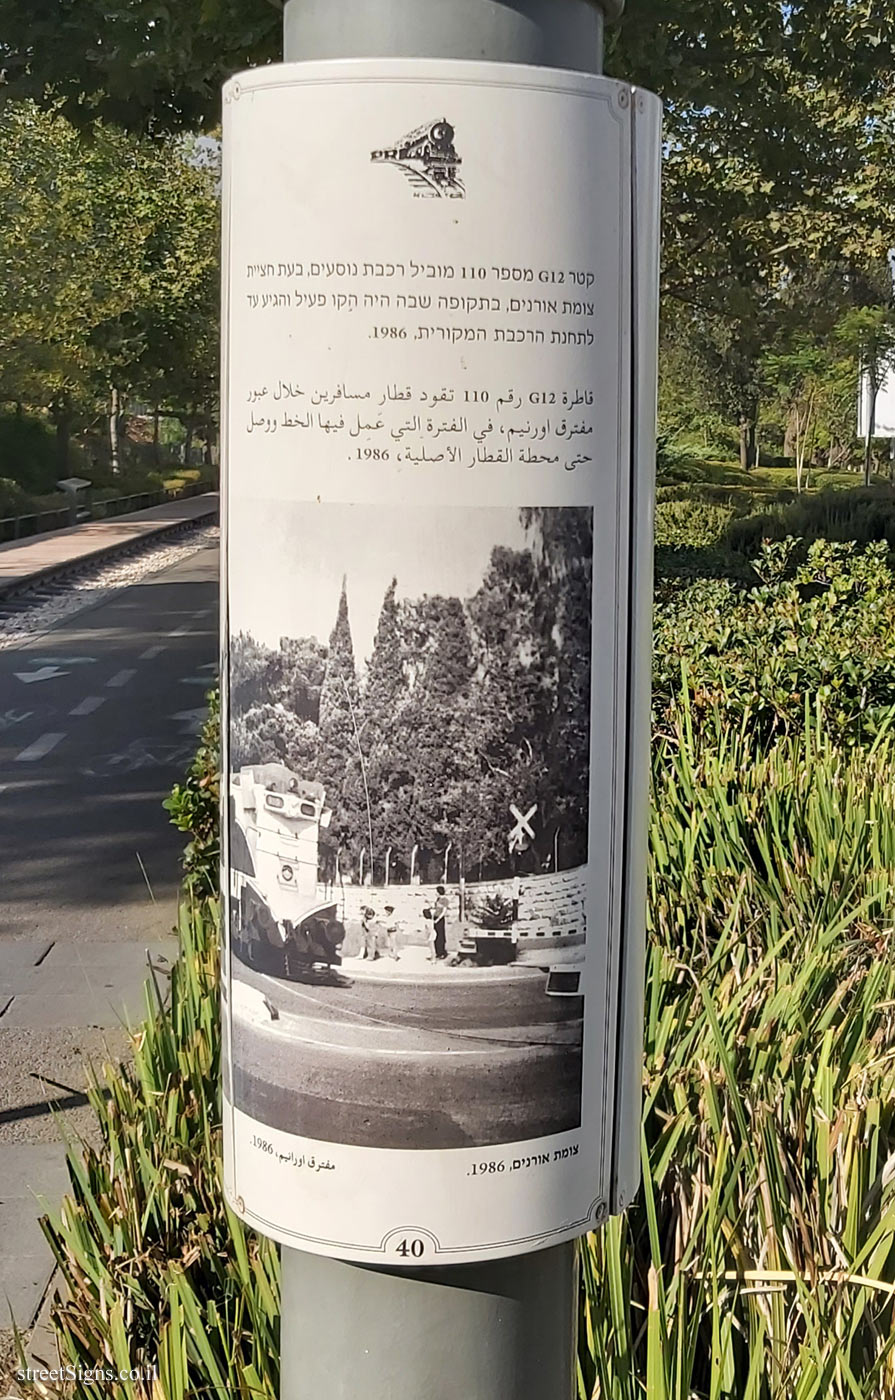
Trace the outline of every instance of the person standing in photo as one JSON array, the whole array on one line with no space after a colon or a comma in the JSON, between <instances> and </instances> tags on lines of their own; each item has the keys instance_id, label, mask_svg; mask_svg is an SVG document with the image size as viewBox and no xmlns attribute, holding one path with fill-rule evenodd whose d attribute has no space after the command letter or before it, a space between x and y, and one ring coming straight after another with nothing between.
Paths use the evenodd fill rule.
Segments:
<instances>
[{"instance_id":1,"label":"person standing in photo","mask_svg":"<svg viewBox=\"0 0 895 1400\"><path fill-rule=\"evenodd\" d=\"M384 910L385 918L385 930L382 947L383 953L398 961L397 941L399 929L399 923L395 916L394 906L386 905Z\"/></svg>"},{"instance_id":2,"label":"person standing in photo","mask_svg":"<svg viewBox=\"0 0 895 1400\"><path fill-rule=\"evenodd\" d=\"M423 910L424 929L426 936L428 947L428 960L433 963L436 957L435 950L435 933L432 908L427 906Z\"/></svg>"},{"instance_id":3,"label":"person standing in photo","mask_svg":"<svg viewBox=\"0 0 895 1400\"><path fill-rule=\"evenodd\" d=\"M444 885L437 885L437 896L433 910L434 944L434 953L436 961L444 960L447 956L446 937L446 920L449 908L449 902Z\"/></svg>"},{"instance_id":4,"label":"person standing in photo","mask_svg":"<svg viewBox=\"0 0 895 1400\"><path fill-rule=\"evenodd\" d=\"M372 907L368 906L363 909L362 924L362 946L360 954L362 959L375 960L379 955L379 927L376 917L376 912Z\"/></svg>"}]
</instances>

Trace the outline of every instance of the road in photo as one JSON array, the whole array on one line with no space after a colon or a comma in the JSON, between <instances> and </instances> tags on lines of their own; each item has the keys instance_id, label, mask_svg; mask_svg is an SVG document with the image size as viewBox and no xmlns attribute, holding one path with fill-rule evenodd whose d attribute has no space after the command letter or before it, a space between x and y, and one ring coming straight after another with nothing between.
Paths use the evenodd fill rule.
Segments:
<instances>
[{"instance_id":1,"label":"road in photo","mask_svg":"<svg viewBox=\"0 0 895 1400\"><path fill-rule=\"evenodd\" d=\"M355 975L349 986L297 985L255 973L234 961L234 1087L237 1105L260 1122L300 1136L378 1148L458 1148L537 1138L578 1127L580 1112L583 997L548 998L545 973L533 968L445 971L420 977Z\"/></svg>"}]
</instances>

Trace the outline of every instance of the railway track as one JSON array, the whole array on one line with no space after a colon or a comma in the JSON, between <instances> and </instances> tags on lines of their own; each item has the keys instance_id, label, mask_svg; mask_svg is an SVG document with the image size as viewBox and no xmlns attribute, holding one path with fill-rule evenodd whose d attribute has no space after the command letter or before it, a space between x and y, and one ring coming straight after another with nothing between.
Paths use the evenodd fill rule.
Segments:
<instances>
[{"instance_id":1,"label":"railway track","mask_svg":"<svg viewBox=\"0 0 895 1400\"><path fill-rule=\"evenodd\" d=\"M112 555L80 564L74 563L50 576L42 575L30 584L26 581L0 596L0 650L14 645L24 639L38 635L74 614L103 602L111 594L183 559L217 541L219 534L218 526L200 521L163 536L124 545Z\"/></svg>"}]
</instances>

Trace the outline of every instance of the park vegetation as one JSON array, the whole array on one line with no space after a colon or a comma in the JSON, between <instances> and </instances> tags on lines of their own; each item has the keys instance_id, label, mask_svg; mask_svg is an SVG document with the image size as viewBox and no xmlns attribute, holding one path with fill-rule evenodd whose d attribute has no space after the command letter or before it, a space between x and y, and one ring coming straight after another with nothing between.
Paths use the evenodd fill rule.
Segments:
<instances>
[{"instance_id":1,"label":"park vegetation","mask_svg":"<svg viewBox=\"0 0 895 1400\"><path fill-rule=\"evenodd\" d=\"M149 489L175 476L175 445L187 470L194 455L192 444L202 438L209 466L217 432L219 229L216 147L182 137L142 140L113 125L97 124L86 135L67 122L56 105L44 111L31 101L5 104L0 119L0 515L22 513L37 504L51 506L57 480L75 475L118 495Z\"/></svg>"},{"instance_id":2,"label":"park vegetation","mask_svg":"<svg viewBox=\"0 0 895 1400\"><path fill-rule=\"evenodd\" d=\"M889 0L752 0L712 6L687 0L632 0L608 50L607 68L657 90L667 103L662 353L642 1162L645 1182L633 1208L582 1243L579 1400L895 1400L895 918L895 506L883 444L855 439L858 368L879 384L892 360L895 322L889 252L895 245L895 10ZM172 818L190 836L179 962L133 1035L133 1064L99 1070L91 1090L99 1144L70 1149L71 1197L45 1226L69 1292L55 1314L60 1347L69 1365L160 1366L155 1390L109 1383L108 1396L180 1400L188 1394L277 1396L279 1294L276 1247L246 1231L221 1203L216 855L218 767L214 720L193 769L169 802ZM280 16L268 0L159 7L153 0L83 1L59 14L25 0L0 0L3 121L18 103L89 132L121 126L151 144L215 125L219 79L238 67L276 57ZM293 694L303 665L320 691L331 650L295 658Z\"/></svg>"},{"instance_id":3,"label":"park vegetation","mask_svg":"<svg viewBox=\"0 0 895 1400\"><path fill-rule=\"evenodd\" d=\"M669 570L659 549L654 680L642 1188L633 1208L582 1243L579 1400L821 1400L893 1400L895 1387L895 1083L891 1052L895 993L892 905L895 870L895 579L890 542L895 519L889 506L889 538L860 543L789 537L760 544L751 556L729 550L723 510L710 527L696 510L695 572L681 569L681 526L674 531ZM275 1246L247 1233L221 1203L217 952L218 742L216 710L193 767L168 804L173 820L189 835L180 963L172 970L169 1006L153 990L148 1019L134 1034L134 1066L103 1069L90 1091L102 1135L99 1147L71 1151L72 1197L46 1228L71 1295L55 1314L60 1344L68 1364L160 1365L158 1396L277 1394L278 1271ZM142 1392L113 1385L113 1397Z\"/></svg>"},{"instance_id":4,"label":"park vegetation","mask_svg":"<svg viewBox=\"0 0 895 1400\"><path fill-rule=\"evenodd\" d=\"M895 308L889 252L895 245L895 16L890 2L747 0L707 8L684 0L629 0L621 22L607 33L606 70L658 92L665 104L660 422L668 449L748 470L777 463L798 491L857 470L868 485L889 471L885 443L874 441L874 411L858 444L855 415L859 369L868 377L871 407L895 360ZM217 431L218 150L221 82L235 70L278 57L281 0L194 0L166 9L152 0L127 0L113 8L96 0L61 7L0 0L0 475L33 493L65 474L72 440L86 450L74 463L81 471L149 456L152 465L174 442L185 459L200 438L211 460ZM34 422L51 430L59 454L35 452ZM147 420L128 434L128 405Z\"/></svg>"}]
</instances>

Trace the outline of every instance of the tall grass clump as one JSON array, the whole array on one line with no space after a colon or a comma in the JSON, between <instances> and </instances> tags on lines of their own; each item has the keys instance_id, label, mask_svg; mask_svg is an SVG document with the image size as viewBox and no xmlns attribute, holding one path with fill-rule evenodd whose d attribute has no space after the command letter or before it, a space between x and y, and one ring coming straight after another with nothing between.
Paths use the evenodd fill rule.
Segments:
<instances>
[{"instance_id":1,"label":"tall grass clump","mask_svg":"<svg viewBox=\"0 0 895 1400\"><path fill-rule=\"evenodd\" d=\"M154 981L147 989L147 1017L132 1039L133 1063L125 1066L107 1065L91 1078L88 1091L99 1129L99 1146L73 1144L68 1153L71 1194L44 1228L63 1278L67 1299L56 1306L54 1323L64 1365L120 1372L157 1367L156 1380L104 1382L103 1396L181 1400L194 1395L276 1397L279 1314L277 1253L273 1244L249 1233L222 1201L220 1130L217 902L192 898L182 904L179 925L181 951L165 1001ZM80 1400L96 1400L96 1385L76 1383L70 1393Z\"/></svg>"},{"instance_id":2,"label":"tall grass clump","mask_svg":"<svg viewBox=\"0 0 895 1400\"><path fill-rule=\"evenodd\" d=\"M641 1193L629 1213L583 1241L578 1400L895 1400L895 586L884 548L786 540L762 546L750 584L719 578L660 589L656 633ZM129 1069L105 1069L90 1088L101 1144L70 1151L71 1195L46 1229L70 1293L55 1317L63 1358L70 1365L158 1366L155 1383L109 1383L103 1394L177 1400L189 1395L276 1395L279 1304L276 1250L229 1215L220 1190L219 1034L216 900L212 894L217 812L216 738L208 731L198 760L168 810L191 836L178 961L167 1001L153 989Z\"/></svg>"},{"instance_id":3,"label":"tall grass clump","mask_svg":"<svg viewBox=\"0 0 895 1400\"><path fill-rule=\"evenodd\" d=\"M763 752L716 711L701 740L693 726L693 688L684 682L655 751L649 882L649 947L643 1135L644 1185L634 1209L587 1239L582 1251L584 1284L579 1396L610 1400L811 1400L891 1400L895 1393L895 970L892 920L895 871L895 745L889 720L868 749L840 746L809 706L802 728Z\"/></svg>"}]
</instances>

